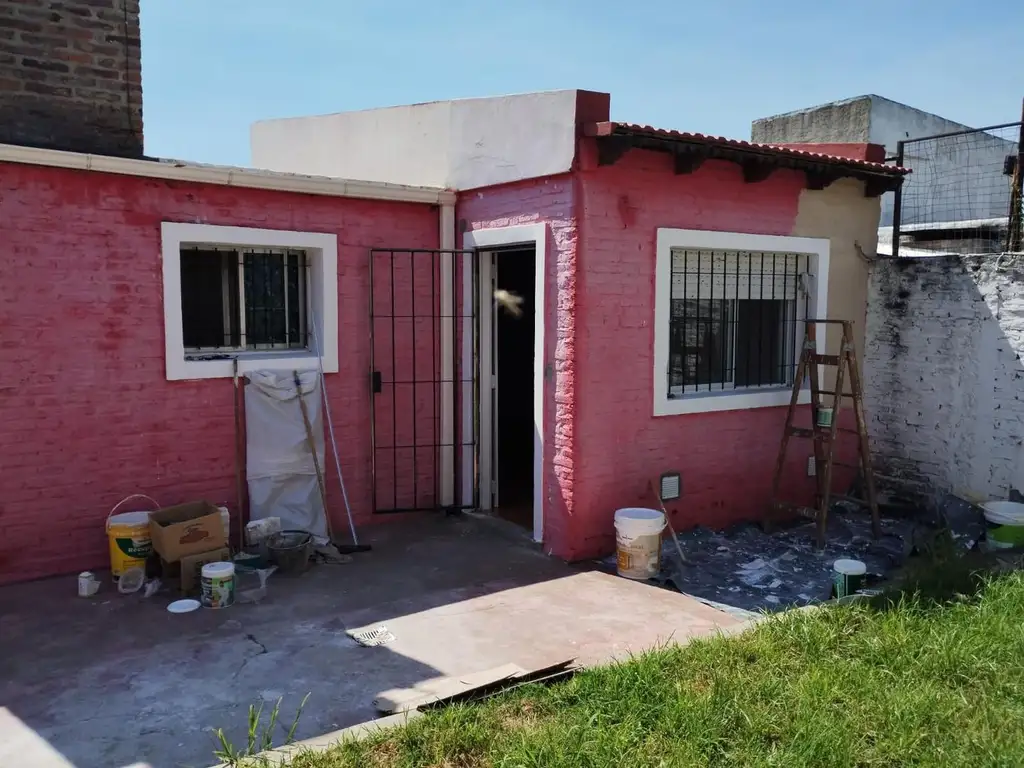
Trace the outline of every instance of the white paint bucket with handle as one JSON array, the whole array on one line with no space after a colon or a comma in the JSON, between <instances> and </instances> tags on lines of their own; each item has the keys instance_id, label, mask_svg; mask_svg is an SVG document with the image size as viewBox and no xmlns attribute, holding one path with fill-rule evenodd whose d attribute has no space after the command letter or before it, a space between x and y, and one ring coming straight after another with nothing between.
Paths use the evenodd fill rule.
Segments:
<instances>
[{"instance_id":1,"label":"white paint bucket with handle","mask_svg":"<svg viewBox=\"0 0 1024 768\"><path fill-rule=\"evenodd\" d=\"M616 534L617 556L617 571L620 576L631 579L642 580L653 578L660 571L661 535L667 523L663 512L645 508L624 508L616 511L614 519Z\"/></svg>"}]
</instances>

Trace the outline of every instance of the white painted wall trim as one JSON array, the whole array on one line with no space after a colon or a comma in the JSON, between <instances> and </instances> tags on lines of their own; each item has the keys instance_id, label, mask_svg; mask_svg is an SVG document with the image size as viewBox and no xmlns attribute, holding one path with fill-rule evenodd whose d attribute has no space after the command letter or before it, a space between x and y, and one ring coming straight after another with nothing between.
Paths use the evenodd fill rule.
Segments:
<instances>
[{"instance_id":1,"label":"white painted wall trim","mask_svg":"<svg viewBox=\"0 0 1024 768\"><path fill-rule=\"evenodd\" d=\"M535 249L534 379L533 539L538 542L543 541L544 463L544 394L546 282L546 259L547 225L543 223L469 231L463 235L463 248L467 250L485 251L485 249L521 245L533 245ZM483 425L487 425L486 435L490 436L490 398L481 398L481 440L480 451L481 473L481 494L489 497L490 487L492 448L489 441L485 446ZM481 303L481 346L491 344L491 335L484 329L490 326L489 309L493 300L492 296L486 304ZM464 362L472 354L471 339L467 339L463 349ZM486 258L486 254L478 253L477 258ZM471 420L467 428L473 429ZM487 483L484 487L485 471ZM467 273L466 282L471 279Z\"/></svg>"},{"instance_id":2,"label":"white painted wall trim","mask_svg":"<svg viewBox=\"0 0 1024 768\"><path fill-rule=\"evenodd\" d=\"M438 188L269 171L260 169L212 165L173 160L143 160L0 144L0 162L5 162L152 178L205 183L236 187L275 190L317 195L435 204L454 204L457 195L454 191Z\"/></svg>"},{"instance_id":3,"label":"white painted wall trim","mask_svg":"<svg viewBox=\"0 0 1024 768\"><path fill-rule=\"evenodd\" d=\"M676 248L805 254L811 257L812 285L809 313L815 318L827 318L829 259L830 244L828 239L662 228L657 229L655 305L654 317L653 416L666 416L789 405L792 393L790 388L768 389L760 391L745 390L686 394L681 397L669 398L666 383L668 379L671 302L671 272L672 250ZM818 353L825 352L825 333L820 333L817 342ZM810 402L810 391L803 389L798 402L802 404ZM803 326L800 322L796 354L800 352ZM804 317L801 307L800 320Z\"/></svg>"},{"instance_id":4,"label":"white painted wall trim","mask_svg":"<svg viewBox=\"0 0 1024 768\"><path fill-rule=\"evenodd\" d=\"M309 321L316 324L324 373L337 373L339 366L337 236L330 234L168 222L163 222L161 226L166 372L167 380L187 380L231 377L233 369L232 360L186 360L183 340L180 251L183 245L203 245L263 247L304 249L310 257L309 304ZM314 353L289 350L281 352L242 352L237 354L240 373L264 369L296 370L317 369L317 359Z\"/></svg>"}]
</instances>

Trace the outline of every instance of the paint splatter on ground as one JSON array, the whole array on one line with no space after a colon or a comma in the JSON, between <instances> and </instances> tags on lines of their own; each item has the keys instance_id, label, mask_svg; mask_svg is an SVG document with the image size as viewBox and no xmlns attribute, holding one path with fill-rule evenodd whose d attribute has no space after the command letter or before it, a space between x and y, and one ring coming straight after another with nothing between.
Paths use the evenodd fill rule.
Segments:
<instances>
[{"instance_id":1,"label":"paint splatter on ground","mask_svg":"<svg viewBox=\"0 0 1024 768\"><path fill-rule=\"evenodd\" d=\"M695 597L717 608L745 617L765 611L773 612L829 600L831 595L833 561L842 558L861 560L866 564L870 582L883 580L907 560L924 537L924 531L934 529L915 520L882 518L882 534L878 540L873 540L869 515L858 511L830 514L826 545L821 551L814 547L815 527L813 521L768 535L754 524L741 525L721 532L700 528L679 534L679 541L687 562L682 563L670 538L663 543L661 572L653 582ZM967 512L953 523L954 537L965 550L975 544L983 529L978 515ZM615 568L615 557L602 560L603 567Z\"/></svg>"}]
</instances>

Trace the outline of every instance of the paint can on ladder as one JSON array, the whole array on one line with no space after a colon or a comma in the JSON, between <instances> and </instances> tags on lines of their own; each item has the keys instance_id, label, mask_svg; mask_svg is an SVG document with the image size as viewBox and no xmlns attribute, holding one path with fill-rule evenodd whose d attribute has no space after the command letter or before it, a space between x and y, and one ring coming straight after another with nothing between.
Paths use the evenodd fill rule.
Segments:
<instances>
[{"instance_id":1,"label":"paint can on ladder","mask_svg":"<svg viewBox=\"0 0 1024 768\"><path fill-rule=\"evenodd\" d=\"M638 580L645 580L655 577L660 569L661 536L666 524L665 515L660 511L644 508L623 508L615 512L614 522L616 534L617 560L617 572L622 577Z\"/></svg>"},{"instance_id":2,"label":"paint can on ladder","mask_svg":"<svg viewBox=\"0 0 1024 768\"><path fill-rule=\"evenodd\" d=\"M110 556L112 578L117 581L123 573L132 568L145 568L146 562L152 551L152 544L149 528L149 520L150 512L160 508L160 505L151 498L142 494L132 494L116 504L108 514L105 525ZM143 499L153 504L154 510L127 511L115 514L122 505L134 499Z\"/></svg>"}]
</instances>

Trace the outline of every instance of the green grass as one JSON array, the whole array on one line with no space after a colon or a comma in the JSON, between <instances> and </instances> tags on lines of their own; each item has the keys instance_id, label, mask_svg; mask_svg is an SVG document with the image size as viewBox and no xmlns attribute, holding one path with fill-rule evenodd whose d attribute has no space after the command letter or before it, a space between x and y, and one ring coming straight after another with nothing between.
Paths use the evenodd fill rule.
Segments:
<instances>
[{"instance_id":1,"label":"green grass","mask_svg":"<svg viewBox=\"0 0 1024 768\"><path fill-rule=\"evenodd\" d=\"M972 592L941 603L934 594L783 614L738 637L701 640L683 647L666 647L621 664L587 671L568 682L547 688L532 686L480 704L447 708L366 741L343 744L326 753L297 755L290 768L368 768L429 766L452 768L702 766L1007 766L1024 766L1024 576L1016 574L996 580L964 579Z\"/></svg>"}]
</instances>

